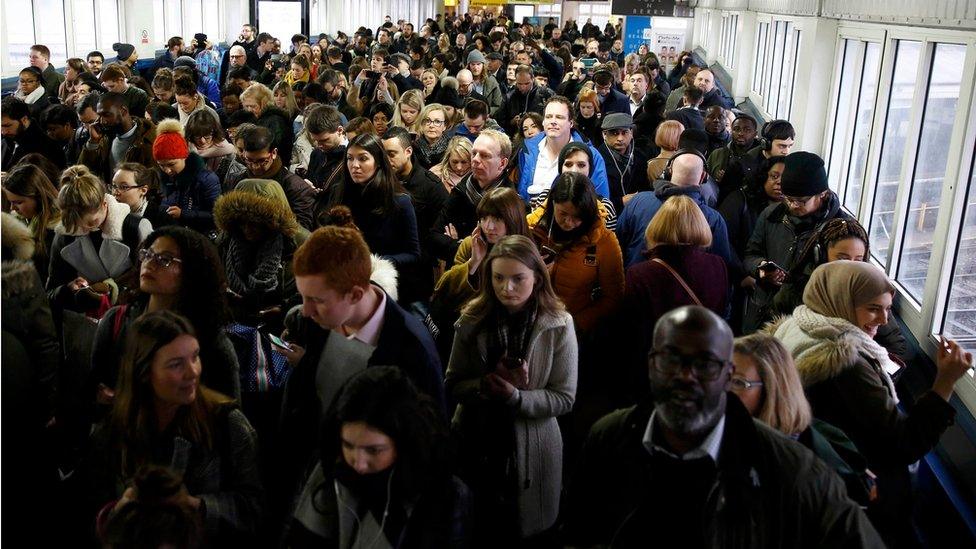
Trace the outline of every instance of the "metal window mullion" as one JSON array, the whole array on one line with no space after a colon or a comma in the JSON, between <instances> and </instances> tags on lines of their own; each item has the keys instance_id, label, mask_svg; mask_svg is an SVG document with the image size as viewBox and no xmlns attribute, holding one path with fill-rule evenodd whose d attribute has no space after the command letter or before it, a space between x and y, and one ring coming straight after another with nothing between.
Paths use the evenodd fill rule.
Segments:
<instances>
[{"instance_id":1,"label":"metal window mullion","mask_svg":"<svg viewBox=\"0 0 976 549\"><path fill-rule=\"evenodd\" d=\"M907 227L908 211L915 173L915 168L920 142L921 127L924 120L924 112L929 90L927 84L931 76L931 70L935 52L933 43L926 40L922 40L922 50L920 54L918 75L926 75L926 78L917 78L913 98L911 120L907 137L904 155L899 177L899 190L896 200L895 208L894 233L890 241L889 255L891 259L889 274L890 278L897 282L902 252L902 243ZM907 292L900 293L907 296Z\"/></svg>"},{"instance_id":2,"label":"metal window mullion","mask_svg":"<svg viewBox=\"0 0 976 549\"><path fill-rule=\"evenodd\" d=\"M825 131L823 149L826 153L827 171L829 177L830 169L835 161L835 149L839 109L841 104L840 97L840 92L844 83L845 77L850 77L842 70L834 72L835 76L831 88L831 98L828 112L827 126L830 131ZM843 66L843 60L846 56L849 39L838 35L838 52L835 53L835 66ZM837 58L842 61L836 62Z\"/></svg>"},{"instance_id":3,"label":"metal window mullion","mask_svg":"<svg viewBox=\"0 0 976 549\"><path fill-rule=\"evenodd\" d=\"M881 42L881 52L874 111L874 117L862 183L862 193L860 201L858 219L867 230L870 240L870 232L874 215L876 198L875 193L880 175L880 159L885 143L885 131L889 110L888 106L891 99L891 93L894 76L894 68L897 58L897 40L891 40L886 37ZM882 82L888 82L888 86L882 86Z\"/></svg>"},{"instance_id":4,"label":"metal window mullion","mask_svg":"<svg viewBox=\"0 0 976 549\"><path fill-rule=\"evenodd\" d=\"M861 54L853 75L852 96L848 104L848 116L844 123L844 132L845 140L843 149L839 151L841 158L841 165L839 173L840 185L837 189L842 208L846 200L849 183L849 174L854 143L854 134L856 127L857 109L861 92L861 83L863 79L864 63L867 53L867 42L860 40L856 40L857 47L861 48Z\"/></svg>"},{"instance_id":5,"label":"metal window mullion","mask_svg":"<svg viewBox=\"0 0 976 549\"><path fill-rule=\"evenodd\" d=\"M968 166L972 154L965 145L969 143L972 148L969 128L974 110L971 106L961 117L957 115L948 146L948 155L938 216L932 242L945 242L946 246L933 246L923 292L922 318L928 323L928 336L937 330L936 317L944 318L948 297L949 284L955 257L958 252L955 242L959 236L951 237L952 228L963 222L969 175ZM960 86L957 107L973 104L974 54L974 48L971 42L967 47ZM939 332L942 325L941 319L938 324ZM958 207L961 199L963 207ZM935 313L942 310L940 316ZM946 182L952 182L947 187Z\"/></svg>"}]
</instances>

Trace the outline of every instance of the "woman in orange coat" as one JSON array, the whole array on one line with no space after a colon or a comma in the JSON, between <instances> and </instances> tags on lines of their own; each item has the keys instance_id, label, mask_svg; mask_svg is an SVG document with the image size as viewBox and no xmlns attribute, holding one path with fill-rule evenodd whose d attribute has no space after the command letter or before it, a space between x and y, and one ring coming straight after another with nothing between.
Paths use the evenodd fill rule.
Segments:
<instances>
[{"instance_id":1,"label":"woman in orange coat","mask_svg":"<svg viewBox=\"0 0 976 549\"><path fill-rule=\"evenodd\" d=\"M549 267L552 281L557 294L564 302L580 332L587 333L617 308L624 293L624 273L621 250L614 233L606 228L605 221L606 212L600 204L592 183L586 175L573 172L564 172L556 178L546 204L529 215L528 220L532 235Z\"/></svg>"}]
</instances>

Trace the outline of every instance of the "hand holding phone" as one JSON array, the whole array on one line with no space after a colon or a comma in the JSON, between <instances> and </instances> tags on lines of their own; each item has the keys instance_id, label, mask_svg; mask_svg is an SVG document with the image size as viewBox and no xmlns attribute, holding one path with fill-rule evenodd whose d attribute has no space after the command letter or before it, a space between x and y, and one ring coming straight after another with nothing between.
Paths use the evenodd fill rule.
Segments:
<instances>
[{"instance_id":1,"label":"hand holding phone","mask_svg":"<svg viewBox=\"0 0 976 549\"><path fill-rule=\"evenodd\" d=\"M290 344L274 334L268 334L269 339L274 346L285 350L292 351L293 347Z\"/></svg>"}]
</instances>

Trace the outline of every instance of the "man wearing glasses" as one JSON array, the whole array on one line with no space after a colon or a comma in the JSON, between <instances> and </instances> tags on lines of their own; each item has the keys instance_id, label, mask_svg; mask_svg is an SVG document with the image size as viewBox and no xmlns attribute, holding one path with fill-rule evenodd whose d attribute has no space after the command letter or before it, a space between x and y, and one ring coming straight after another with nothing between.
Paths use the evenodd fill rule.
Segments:
<instances>
[{"instance_id":1,"label":"man wearing glasses","mask_svg":"<svg viewBox=\"0 0 976 549\"><path fill-rule=\"evenodd\" d=\"M299 176L289 171L278 154L278 149L275 145L272 133L265 127L259 126L245 134L243 140L243 159L247 171L233 178L229 177L225 183L226 188L233 189L242 180L252 178L267 179L277 181L283 190L299 224L308 229L313 229L314 190L312 185Z\"/></svg>"},{"instance_id":2,"label":"man wearing glasses","mask_svg":"<svg viewBox=\"0 0 976 549\"><path fill-rule=\"evenodd\" d=\"M631 113L629 100L625 94L615 88L615 83L613 74L608 70L600 70L596 72L593 78L596 90L601 106L600 110L605 116L611 113L617 112L627 114Z\"/></svg>"},{"instance_id":3,"label":"man wearing glasses","mask_svg":"<svg viewBox=\"0 0 976 549\"><path fill-rule=\"evenodd\" d=\"M851 218L840 206L839 198L829 187L823 160L814 153L801 151L786 155L780 185L784 199L780 204L765 210L759 217L752 236L746 246L744 267L759 284L747 303L743 326L744 333L751 333L773 317L773 300L785 281L796 282L798 278L806 277L825 258L826 250L819 250L819 245L808 251L808 243L815 240L820 229L833 218Z\"/></svg>"},{"instance_id":4,"label":"man wearing glasses","mask_svg":"<svg viewBox=\"0 0 976 549\"><path fill-rule=\"evenodd\" d=\"M226 84L232 70L238 68L246 69L250 76L249 81L253 81L257 79L257 74L252 68L247 65L247 51L242 45L235 45L230 48L229 55L229 64L225 73L225 84Z\"/></svg>"},{"instance_id":5,"label":"man wearing glasses","mask_svg":"<svg viewBox=\"0 0 976 549\"><path fill-rule=\"evenodd\" d=\"M738 398L729 395L733 338L730 328L719 316L703 307L685 306L665 314L655 326L652 349L647 359L651 398L602 418L593 428L585 444L576 483L571 488L567 505L567 539L574 547L611 544L615 547L645 547L651 538L663 546L699 547L754 546L785 547L883 547L882 541L859 506L848 497L842 480L808 449L753 420Z\"/></svg>"}]
</instances>

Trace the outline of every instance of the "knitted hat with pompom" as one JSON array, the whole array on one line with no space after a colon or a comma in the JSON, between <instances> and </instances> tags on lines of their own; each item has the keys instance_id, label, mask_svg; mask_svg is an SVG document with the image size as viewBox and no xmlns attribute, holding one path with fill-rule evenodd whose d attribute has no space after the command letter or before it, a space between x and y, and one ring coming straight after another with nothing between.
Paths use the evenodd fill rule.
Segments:
<instances>
[{"instance_id":1,"label":"knitted hat with pompom","mask_svg":"<svg viewBox=\"0 0 976 549\"><path fill-rule=\"evenodd\" d=\"M153 144L153 156L156 161L162 161L187 158L189 153L187 144L183 134L183 128L179 121L175 119L165 119L159 123L156 130L157 136Z\"/></svg>"}]
</instances>

